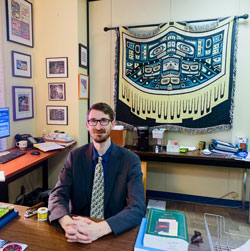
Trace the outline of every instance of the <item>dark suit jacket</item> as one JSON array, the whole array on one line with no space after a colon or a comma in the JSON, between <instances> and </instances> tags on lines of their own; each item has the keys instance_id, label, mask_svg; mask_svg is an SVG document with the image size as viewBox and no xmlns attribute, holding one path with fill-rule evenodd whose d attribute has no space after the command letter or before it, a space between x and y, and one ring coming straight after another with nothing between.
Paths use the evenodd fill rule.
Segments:
<instances>
[{"instance_id":1,"label":"dark suit jacket","mask_svg":"<svg viewBox=\"0 0 250 251\"><path fill-rule=\"evenodd\" d=\"M138 225L145 214L144 190L142 180L141 166L139 157L132 152L113 143L112 149L110 154L105 183L104 194L104 215L105 219L113 231L115 236ZM90 216L90 211L91 197L94 172L92 165L92 147L90 143L81 147L75 149L70 152L64 167L60 172L58 181L55 187L52 191L49 200L49 219L52 224L65 215L78 214L76 215Z\"/></svg>"}]
</instances>

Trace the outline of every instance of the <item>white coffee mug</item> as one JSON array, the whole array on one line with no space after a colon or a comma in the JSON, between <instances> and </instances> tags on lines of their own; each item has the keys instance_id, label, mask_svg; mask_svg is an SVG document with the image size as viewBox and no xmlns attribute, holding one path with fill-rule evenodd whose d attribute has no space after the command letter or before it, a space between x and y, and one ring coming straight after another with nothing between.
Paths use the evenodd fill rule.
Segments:
<instances>
[{"instance_id":1,"label":"white coffee mug","mask_svg":"<svg viewBox=\"0 0 250 251\"><path fill-rule=\"evenodd\" d=\"M20 150L26 150L27 148L27 141L26 140L22 140L18 142L16 142L16 146L19 147Z\"/></svg>"}]
</instances>

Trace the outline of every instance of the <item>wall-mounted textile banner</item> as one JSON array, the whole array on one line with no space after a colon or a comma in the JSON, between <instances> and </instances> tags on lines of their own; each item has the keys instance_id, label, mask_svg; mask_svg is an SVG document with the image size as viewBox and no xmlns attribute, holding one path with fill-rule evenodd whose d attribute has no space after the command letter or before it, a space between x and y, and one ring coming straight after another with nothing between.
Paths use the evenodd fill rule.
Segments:
<instances>
[{"instance_id":1,"label":"wall-mounted textile banner","mask_svg":"<svg viewBox=\"0 0 250 251\"><path fill-rule=\"evenodd\" d=\"M237 19L233 17L228 17L209 24L193 25L182 23L168 23L152 34L146 36L133 34L126 29L120 27L117 33L117 42L115 88L115 101L116 121L131 129L135 126L148 125L151 129L159 127L174 131L181 131L191 133L204 133L219 130L227 130L231 128L232 124L236 53Z\"/></svg>"}]
</instances>

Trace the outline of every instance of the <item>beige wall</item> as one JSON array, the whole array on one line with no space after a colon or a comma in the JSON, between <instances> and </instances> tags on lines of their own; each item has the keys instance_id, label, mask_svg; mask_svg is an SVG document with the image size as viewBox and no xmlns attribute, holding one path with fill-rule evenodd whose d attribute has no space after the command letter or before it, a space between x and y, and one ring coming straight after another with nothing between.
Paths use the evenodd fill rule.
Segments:
<instances>
[{"instance_id":1,"label":"beige wall","mask_svg":"<svg viewBox=\"0 0 250 251\"><path fill-rule=\"evenodd\" d=\"M85 128L87 101L78 99L78 72L86 74L86 70L78 67L78 43L86 44L86 0L76 0L72 1L64 0L40 0L34 2L35 50L35 75L37 92L36 99L38 104L37 111L37 132L40 136L45 128L47 133L56 130L61 130L67 132L70 136L74 137L79 145L87 143L87 132ZM68 57L68 78L46 78L45 60L50 57ZM68 125L64 126L46 125L46 105L53 105L68 106ZM65 82L66 90L66 101L48 101L48 83ZM65 153L49 161L49 187L53 187L57 179L58 173L65 161L66 155Z\"/></svg>"},{"instance_id":2,"label":"beige wall","mask_svg":"<svg viewBox=\"0 0 250 251\"><path fill-rule=\"evenodd\" d=\"M31 119L17 121L13 122L12 98L12 86L26 86L34 88L34 95L36 91L35 87L34 78L22 78L12 77L11 56L11 52L12 50L31 55L32 59L32 69L34 69L34 49L30 47L25 46L12 42L7 41L6 24L5 0L0 0L1 22L0 32L2 33L3 45L3 60L4 68L5 90L6 97L5 102L7 107L10 107L10 123L11 135L7 139L7 144L10 148L14 143L14 138L15 134L20 133L25 133L29 132L34 135L36 131L36 122L35 118ZM34 104L35 110L36 108L36 104ZM33 74L34 76L34 71Z\"/></svg>"},{"instance_id":3,"label":"beige wall","mask_svg":"<svg viewBox=\"0 0 250 251\"><path fill-rule=\"evenodd\" d=\"M87 143L87 131L85 128L87 105L87 100L78 100L78 72L86 74L86 70L78 67L78 43L86 44L86 0L39 0L33 1L34 48L31 48L6 41L6 33L5 0L0 0L2 18L1 31L4 35L3 39L4 67L6 93L6 106L10 107L11 117L12 119L12 107L11 88L13 85L30 86L34 87L34 119L23 120L16 122L11 121L11 134L7 143L8 148L13 147L14 142L13 138L16 133L29 133L35 136L41 136L45 128L47 133L56 130L61 130L67 132L70 136L74 137L79 145ZM11 74L11 50L18 51L32 55L32 79L13 78ZM49 57L68 57L68 78L46 78L46 70L45 59ZM20 185L24 184L28 193L31 189L29 180L32 180L33 188L41 186L41 171L40 169L8 185L10 201L13 203L16 197L20 192ZM46 125L46 105L53 105L68 106L68 125L64 126ZM63 166L68 150L49 160L49 187L52 188L55 184L59 171ZM52 82L65 82L66 88L66 101L48 101L48 83Z\"/></svg>"},{"instance_id":4,"label":"beige wall","mask_svg":"<svg viewBox=\"0 0 250 251\"><path fill-rule=\"evenodd\" d=\"M26 133L36 136L36 112L34 118L30 119L17 121L13 121L12 93L12 86L24 86L33 87L33 94L35 98L36 92L36 88L34 78L34 48L29 47L25 46L12 42L7 41L6 25L6 21L5 0L0 0L1 21L1 25L0 30L2 36L3 52L4 77L5 89L5 106L10 108L10 137L6 138L7 142L7 147L10 148L14 146L15 142L14 137L17 133L21 134ZM12 77L12 71L11 52L12 50L31 55L32 60L33 78L24 78ZM17 196L20 192L20 186L25 184L26 191L28 194L32 189L28 178L33 177L33 188L41 186L41 179L39 178L41 175L41 170L36 170L30 174L25 177L20 178L14 182L9 185L9 193L10 201L14 202ZM36 111L37 104L34 99L34 111Z\"/></svg>"},{"instance_id":5,"label":"beige wall","mask_svg":"<svg viewBox=\"0 0 250 251\"><path fill-rule=\"evenodd\" d=\"M233 15L241 15L246 13L250 13L250 2L247 0L223 0L219 1L213 0L209 1L193 0L158 0L154 1L146 0L104 0L93 2L90 9L91 31L90 38L91 52L90 63L92 81L91 104L101 100L109 103L113 106L114 55L115 47L115 31L103 32L105 26L110 27L114 26L162 23L173 20L177 21L212 18ZM148 170L147 189L205 196L217 197L219 198L231 191L235 191L241 196L242 174L242 170L238 169L201 166L156 163L150 162ZM208 142L213 138L235 142L235 136L243 136L250 137L250 120L246 119L246 112L250 107L248 95L250 88L248 81L250 74L248 60L250 54L248 43L250 36L250 28L249 21L240 20L239 31L238 50L237 73L235 96L235 104L233 126L233 130L215 133L192 135L181 133L167 132L164 139L165 145L168 139L178 140L181 145L194 146L198 146L198 142L201 140ZM229 195L227 198L232 199Z\"/></svg>"}]
</instances>

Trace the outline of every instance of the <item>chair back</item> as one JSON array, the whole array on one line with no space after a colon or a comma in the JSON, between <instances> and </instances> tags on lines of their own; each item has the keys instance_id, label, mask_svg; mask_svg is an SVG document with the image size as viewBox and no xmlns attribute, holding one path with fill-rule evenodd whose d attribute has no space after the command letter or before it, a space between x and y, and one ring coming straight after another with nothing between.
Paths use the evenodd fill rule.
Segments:
<instances>
[{"instance_id":1,"label":"chair back","mask_svg":"<svg viewBox=\"0 0 250 251\"><path fill-rule=\"evenodd\" d=\"M141 162L141 169L143 176L142 178L144 186L144 196L146 200L146 184L147 170L147 162Z\"/></svg>"}]
</instances>

